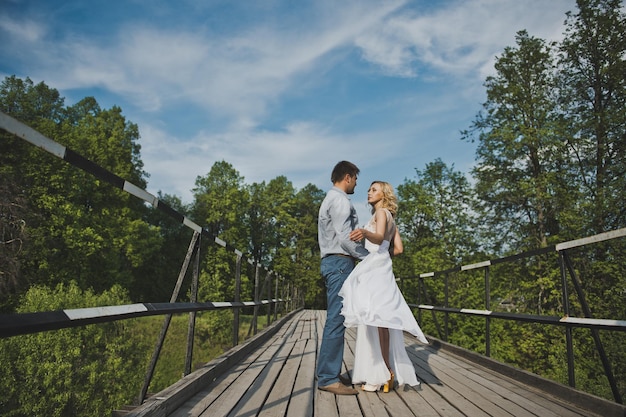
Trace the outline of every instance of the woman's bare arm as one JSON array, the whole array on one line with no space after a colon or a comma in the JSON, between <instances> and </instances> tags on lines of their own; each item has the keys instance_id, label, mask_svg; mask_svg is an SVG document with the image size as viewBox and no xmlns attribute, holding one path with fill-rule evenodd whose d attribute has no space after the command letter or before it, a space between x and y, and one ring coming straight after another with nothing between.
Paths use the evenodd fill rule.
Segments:
<instances>
[{"instance_id":1,"label":"woman's bare arm","mask_svg":"<svg viewBox=\"0 0 626 417\"><path fill-rule=\"evenodd\" d=\"M358 241L364 238L375 244L380 244L383 242L387 225L387 219L386 214L384 209L377 209L374 215L376 220L376 232L371 232L363 228L352 231L350 235L350 239L354 241Z\"/></svg>"},{"instance_id":2,"label":"woman's bare arm","mask_svg":"<svg viewBox=\"0 0 626 417\"><path fill-rule=\"evenodd\" d=\"M396 229L394 239L393 252L393 256L399 255L399 254L403 253L403 245L401 237L397 228Z\"/></svg>"}]
</instances>

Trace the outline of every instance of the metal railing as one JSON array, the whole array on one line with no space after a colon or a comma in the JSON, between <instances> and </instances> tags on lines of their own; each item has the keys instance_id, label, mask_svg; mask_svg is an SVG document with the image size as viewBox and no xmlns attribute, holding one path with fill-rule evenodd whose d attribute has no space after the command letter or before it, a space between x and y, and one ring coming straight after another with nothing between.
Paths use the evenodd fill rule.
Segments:
<instances>
[{"instance_id":1,"label":"metal railing","mask_svg":"<svg viewBox=\"0 0 626 417\"><path fill-rule=\"evenodd\" d=\"M283 278L266 269L265 279L261 279L261 265L255 264L254 301L240 301L238 295L241 289L241 273L242 255L237 252L237 267L235 275L235 290L234 301L208 302L197 302L196 297L197 291L200 241L198 233L194 233L188 252L182 267L175 287L170 302L148 303L139 303L127 305L105 306L54 311L0 315L0 338L22 335L129 319L157 315L165 316L141 390L135 403L141 404L146 397L173 314L189 313L184 375L191 374L195 330L196 313L201 312L227 309L233 310L232 345L239 345L240 313L241 308L252 308L254 312L247 335L256 335L258 331L257 321L260 307L267 306L267 326L277 320L279 315L283 315L302 307L303 300L296 287L289 285L277 285ZM195 254L195 261L189 302L176 302L191 259ZM273 298L271 298L272 284L275 283ZM267 299L261 299L261 295L266 291Z\"/></svg>"},{"instance_id":2,"label":"metal railing","mask_svg":"<svg viewBox=\"0 0 626 417\"><path fill-rule=\"evenodd\" d=\"M193 231L193 235L169 303L161 302L73 309L42 312L0 315L0 338L116 321L148 316L164 315L164 320L137 403L141 403L145 399L173 314L189 313L184 376L191 372L195 331L196 312L226 309L233 309L232 345L239 345L240 313L241 308L252 307L254 312L248 335L257 335L259 310L263 306L267 306L267 325L277 320L281 306L284 314L303 307L304 299L299 290L283 277L215 236L150 193L120 177L0 111L0 128L40 148L86 172L148 203ZM233 301L208 302L198 302L197 298L201 240L203 236L214 243L232 251L236 255L235 282ZM243 258L254 268L254 301L240 301ZM194 261L189 302L177 302L181 288L193 257ZM274 283L274 293L272 299L272 283ZM266 278L261 278L262 269Z\"/></svg>"},{"instance_id":3,"label":"metal railing","mask_svg":"<svg viewBox=\"0 0 626 417\"><path fill-rule=\"evenodd\" d=\"M430 311L434 324L441 339L448 342L449 330L449 314L455 314L481 317L485 318L485 356L491 357L491 320L497 319L564 327L567 356L568 384L575 388L574 361L574 353L572 328L586 328L590 330L597 352L601 360L604 372L607 378L615 401L622 404L622 397L619 391L617 382L598 332L604 330L619 332L626 332L626 320L621 320L593 317L579 278L573 265L570 253L572 249L626 236L626 228L570 241L523 253L434 272L422 273L416 276L399 278L400 286L404 289L407 280L418 279L417 294L418 304L409 303L410 307L418 309L418 320L422 321L422 312ZM490 306L492 301L490 272L492 266L556 252L558 256L563 316L554 316L493 311ZM450 275L473 270L484 270L484 309L458 308L449 306ZM424 280L437 278L444 277L444 304L437 306L428 303L431 299ZM583 313L585 317L570 317L569 283L568 276L571 280ZM444 317L443 329L435 312L442 312Z\"/></svg>"}]
</instances>

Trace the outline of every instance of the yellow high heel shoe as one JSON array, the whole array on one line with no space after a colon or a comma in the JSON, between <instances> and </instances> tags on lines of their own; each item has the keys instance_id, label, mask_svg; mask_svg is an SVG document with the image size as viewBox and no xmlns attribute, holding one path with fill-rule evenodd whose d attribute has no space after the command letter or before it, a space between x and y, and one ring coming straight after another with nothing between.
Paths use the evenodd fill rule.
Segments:
<instances>
[{"instance_id":1,"label":"yellow high heel shoe","mask_svg":"<svg viewBox=\"0 0 626 417\"><path fill-rule=\"evenodd\" d=\"M384 384L383 388L383 392L386 393L387 393L394 389L394 375L392 371L390 369L390 379Z\"/></svg>"},{"instance_id":2,"label":"yellow high heel shoe","mask_svg":"<svg viewBox=\"0 0 626 417\"><path fill-rule=\"evenodd\" d=\"M390 370L390 378L387 382L383 387L383 392L386 393L387 393L394 389L394 375L393 371Z\"/></svg>"}]
</instances>

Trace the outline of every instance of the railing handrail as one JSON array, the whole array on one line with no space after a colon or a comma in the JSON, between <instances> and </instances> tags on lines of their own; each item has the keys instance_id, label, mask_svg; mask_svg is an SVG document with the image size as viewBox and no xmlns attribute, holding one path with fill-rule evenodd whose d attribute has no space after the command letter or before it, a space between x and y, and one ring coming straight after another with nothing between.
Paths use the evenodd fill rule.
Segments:
<instances>
[{"instance_id":1,"label":"railing handrail","mask_svg":"<svg viewBox=\"0 0 626 417\"><path fill-rule=\"evenodd\" d=\"M91 307L87 308L67 309L46 312L18 313L0 315L0 339L14 336L68 328L78 327L91 324L104 323L141 317L183 313L209 311L224 309L235 309L247 307L255 307L285 302L289 300L280 298L257 301L223 302L178 302L138 303L123 305Z\"/></svg>"},{"instance_id":2,"label":"railing handrail","mask_svg":"<svg viewBox=\"0 0 626 417\"><path fill-rule=\"evenodd\" d=\"M447 269L422 273L416 275L401 277L405 279L426 278L456 272L482 268L484 267L498 264L551 252L559 252L581 246L622 237L626 237L626 228L622 228L616 230L597 234L589 237L571 240L557 244L551 245L541 248L493 259L455 266Z\"/></svg>"},{"instance_id":3,"label":"railing handrail","mask_svg":"<svg viewBox=\"0 0 626 417\"><path fill-rule=\"evenodd\" d=\"M598 353L603 365L605 374L610 384L615 401L621 404L622 400L598 330L619 331L626 331L626 321L603 318L593 318L589 307L568 253L571 249L618 238L626 237L626 227L584 238L568 241L538 249L495 259L483 261L432 272L423 273L413 276L396 278L400 281L418 278L420 282L418 289L418 303L408 304L413 308L417 308L420 320L422 310L428 310L432 312L436 327L441 336L442 332L434 312L439 311L445 313L444 341L447 341L448 329L448 313L481 316L485 318L485 356L490 357L490 319L494 318L559 326L565 327L565 333L567 348L568 384L575 388L572 329L576 327L590 329ZM507 313L490 310L491 294L489 272L492 265L500 264L552 252L556 252L559 256L559 263L561 275L561 284L563 307L563 313L561 317L544 315ZM448 286L449 274L480 269L484 270L485 309L453 308L448 305ZM445 306L436 306L420 303L422 291L426 291L422 281L426 278L433 278L441 275L445 277ZM571 278L585 317L570 317L569 307L567 277L568 271Z\"/></svg>"},{"instance_id":4,"label":"railing handrail","mask_svg":"<svg viewBox=\"0 0 626 417\"><path fill-rule=\"evenodd\" d=\"M626 320L602 319L572 317L564 316L562 317L556 316L501 312L490 310L484 310L464 308L442 307L424 304L414 304L408 303L409 307L418 308L421 310L428 310L477 316L489 317L509 320L556 325L585 328L593 328L603 330L626 331Z\"/></svg>"},{"instance_id":5,"label":"railing handrail","mask_svg":"<svg viewBox=\"0 0 626 417\"><path fill-rule=\"evenodd\" d=\"M258 306L268 305L268 325L271 321L271 306L274 305L274 320L276 320L279 304L299 297L278 298L278 280L286 280L283 276L263 265L250 254L246 254L214 235L144 189L122 178L65 146L45 136L27 125L0 111L0 128L16 136L109 184L146 202L193 231L193 237L183 266L169 303L141 303L119 306L110 306L41 312L12 314L0 314L0 338L23 334L39 332L152 315L164 315L165 318L141 392L138 398L139 403L144 400L173 313L190 313L188 332L185 374L190 373L196 312L220 309L232 309L234 314L233 329L233 344L238 345L239 309L243 307L254 307L254 314L251 330L256 335ZM200 236L205 237L235 254L237 258L235 277L236 282L234 300L221 302L197 302L198 271ZM240 301L241 263L244 259L255 268L254 301ZM176 302L191 257L195 252L196 262L194 269L190 302ZM260 268L266 269L267 295L266 300L260 300L259 273ZM274 299L270 296L271 286L270 276L275 277L275 288ZM294 300L298 304L302 300Z\"/></svg>"}]
</instances>

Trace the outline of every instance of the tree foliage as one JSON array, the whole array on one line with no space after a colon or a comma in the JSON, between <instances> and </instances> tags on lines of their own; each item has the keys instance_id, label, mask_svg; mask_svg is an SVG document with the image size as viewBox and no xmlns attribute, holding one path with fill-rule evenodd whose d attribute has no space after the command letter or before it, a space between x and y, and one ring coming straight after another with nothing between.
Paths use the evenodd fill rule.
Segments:
<instances>
[{"instance_id":1,"label":"tree foliage","mask_svg":"<svg viewBox=\"0 0 626 417\"><path fill-rule=\"evenodd\" d=\"M568 189L561 180L565 174L561 169L564 156L555 106L554 88L555 82L554 66L550 48L543 40L531 37L524 30L517 33L517 48L508 47L495 63L496 75L488 77L485 84L487 91L487 100L484 104L485 112L479 114L471 130L465 133L465 138L472 138L472 132L479 132L476 156L477 162L471 173L476 179L476 191L480 201L479 208L490 233L489 237L497 250L512 239L514 251L547 246L549 237L558 235L557 215L564 196L568 195Z\"/></svg>"},{"instance_id":2,"label":"tree foliage","mask_svg":"<svg viewBox=\"0 0 626 417\"><path fill-rule=\"evenodd\" d=\"M623 126L626 115L626 17L621 0L577 0L578 13L567 12L565 38L559 47L560 81L560 100L562 116L568 129L565 136L570 156L569 163L585 199L578 206L577 216L592 220L574 230L582 234L600 233L626 226L626 208L623 203L626 199L626 133ZM575 224L569 224L572 228L576 228Z\"/></svg>"},{"instance_id":3,"label":"tree foliage","mask_svg":"<svg viewBox=\"0 0 626 417\"><path fill-rule=\"evenodd\" d=\"M579 0L577 13L567 12L563 41L551 45L522 31L518 32L515 47L507 47L495 62L495 74L486 79L487 100L470 128L461 134L463 139L477 141L476 164L473 170L477 203L473 208L488 227L480 232L480 240L494 257L542 248L557 243L624 227L624 159L626 113L624 103L626 88L625 13L620 1L604 0ZM624 243L621 239L565 252L563 256L571 260L574 276L567 273L568 299L564 300L558 259L552 254L531 257L490 268L492 297L497 302L504 300L518 313L626 318L624 298ZM567 368L557 355L564 352L564 336L556 329L515 324L498 325L496 339L507 348L496 348L497 356L523 368L567 383ZM575 331L576 380L592 393L608 398L613 397L607 385L594 342L588 330ZM621 334L603 336L603 345L618 381L623 381L624 359L620 352L623 338ZM455 319L455 328L449 339L472 345L472 326ZM459 299L460 306L467 307L468 300ZM573 291L575 280L582 291ZM620 382L622 397L626 387ZM570 306L566 313L564 301Z\"/></svg>"},{"instance_id":4,"label":"tree foliage","mask_svg":"<svg viewBox=\"0 0 626 417\"><path fill-rule=\"evenodd\" d=\"M0 340L0 362L4 377L0 379L3 394L0 400L0 413L5 416L64 416L108 415L115 406L130 402L129 394L135 393L144 376L136 371L145 367L146 355L153 343L132 336L133 327L131 322L118 321L110 323L20 336ZM82 291L75 282L59 284L53 289L43 286L32 286L25 295L17 313L60 310L58 309L124 304L129 302L128 295L119 285L99 294L89 291Z\"/></svg>"}]
</instances>

